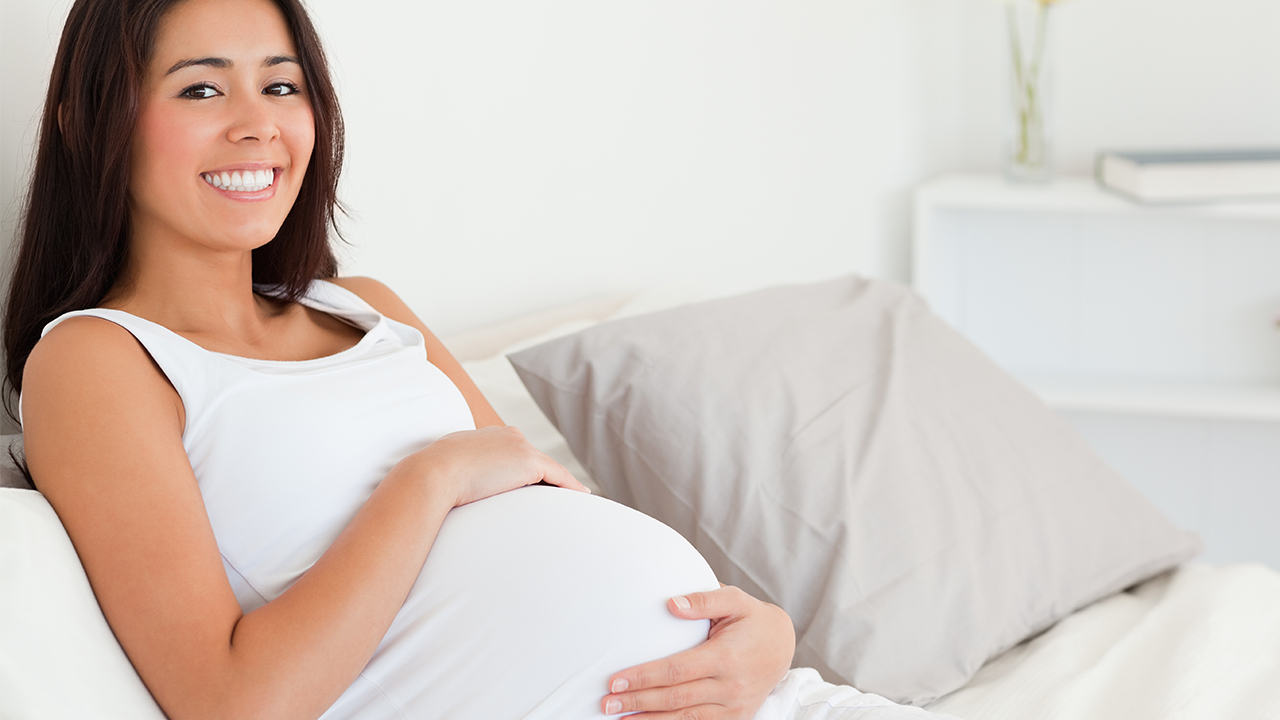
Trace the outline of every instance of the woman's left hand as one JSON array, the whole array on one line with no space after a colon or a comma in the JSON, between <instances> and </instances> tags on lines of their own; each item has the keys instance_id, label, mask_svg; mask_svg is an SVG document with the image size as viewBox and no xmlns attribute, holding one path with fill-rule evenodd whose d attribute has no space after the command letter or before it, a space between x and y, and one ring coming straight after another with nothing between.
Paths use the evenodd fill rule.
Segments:
<instances>
[{"instance_id":1,"label":"woman's left hand","mask_svg":"<svg viewBox=\"0 0 1280 720\"><path fill-rule=\"evenodd\" d=\"M610 694L603 699L602 708L607 715L638 711L655 720L750 720L789 668L794 653L795 637L790 618L781 608L756 599L736 587L725 586L716 591L692 594L668 600L670 612L683 619L711 619L711 628L707 642L685 652L624 670L610 677Z\"/></svg>"}]
</instances>

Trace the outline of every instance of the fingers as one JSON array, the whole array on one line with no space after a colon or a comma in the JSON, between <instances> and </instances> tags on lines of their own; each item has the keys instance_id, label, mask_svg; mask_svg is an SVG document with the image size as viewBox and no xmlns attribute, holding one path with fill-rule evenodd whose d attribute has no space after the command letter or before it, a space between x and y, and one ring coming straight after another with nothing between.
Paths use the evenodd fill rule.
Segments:
<instances>
[{"instance_id":1,"label":"fingers","mask_svg":"<svg viewBox=\"0 0 1280 720\"><path fill-rule=\"evenodd\" d=\"M447 434L403 461L403 465L433 484L438 484L440 493L453 497L455 507L524 486L544 481L552 485L585 492L586 488L564 468L531 444L520 430L513 426L493 426Z\"/></svg>"},{"instance_id":2,"label":"fingers","mask_svg":"<svg viewBox=\"0 0 1280 720\"><path fill-rule=\"evenodd\" d=\"M720 669L715 655L705 651L705 644L677 654L630 668L615 674L610 680L609 691L614 694L659 688L664 689L717 676Z\"/></svg>"},{"instance_id":3,"label":"fingers","mask_svg":"<svg viewBox=\"0 0 1280 720\"><path fill-rule=\"evenodd\" d=\"M560 487L590 493L590 489L585 486L565 468L533 445L517 426L503 426L502 430L506 431L534 457L540 466L540 477L530 483L545 482Z\"/></svg>"},{"instance_id":4,"label":"fingers","mask_svg":"<svg viewBox=\"0 0 1280 720\"><path fill-rule=\"evenodd\" d=\"M718 619L743 615L748 612L756 601L749 595L738 588L731 586L724 586L714 591L689 594L672 598L668 602L668 610L681 619Z\"/></svg>"},{"instance_id":5,"label":"fingers","mask_svg":"<svg viewBox=\"0 0 1280 720\"><path fill-rule=\"evenodd\" d=\"M545 455L548 467L544 474L543 480L548 483L564 488L575 490L582 492L591 493L590 489L585 486L564 467Z\"/></svg>"},{"instance_id":6,"label":"fingers","mask_svg":"<svg viewBox=\"0 0 1280 720\"><path fill-rule=\"evenodd\" d=\"M643 720L747 720L752 716L748 715L739 716L727 714L728 710L718 705L707 704L671 711L653 711L642 713Z\"/></svg>"},{"instance_id":7,"label":"fingers","mask_svg":"<svg viewBox=\"0 0 1280 720\"><path fill-rule=\"evenodd\" d=\"M667 711L688 709L701 705L716 705L721 701L716 682L710 679L702 679L677 685L609 695L602 699L602 710L607 715L615 715L621 713Z\"/></svg>"},{"instance_id":8,"label":"fingers","mask_svg":"<svg viewBox=\"0 0 1280 720\"><path fill-rule=\"evenodd\" d=\"M741 720L752 717L770 691L787 671L794 651L794 631L789 618L781 609L755 599L738 588L726 586L714 591L688 594L669 599L668 608L679 617L691 619L712 619L712 627L708 641L688 651L619 672L610 679L609 694L601 702L607 714L638 711L657 720Z\"/></svg>"}]
</instances>

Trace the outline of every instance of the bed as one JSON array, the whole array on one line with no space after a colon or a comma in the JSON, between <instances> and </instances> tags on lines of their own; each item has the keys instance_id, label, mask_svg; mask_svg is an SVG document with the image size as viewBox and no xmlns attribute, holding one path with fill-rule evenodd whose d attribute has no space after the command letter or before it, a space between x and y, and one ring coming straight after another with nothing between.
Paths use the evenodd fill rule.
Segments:
<instances>
[{"instance_id":1,"label":"bed","mask_svg":"<svg viewBox=\"0 0 1280 720\"><path fill-rule=\"evenodd\" d=\"M848 278L702 302L695 291L667 291L601 297L444 339L502 416L596 491L656 516L691 539L723 579L787 607L799 629L798 664L818 667L828 679L970 720L1156 718L1280 718L1280 574L1262 565L1212 566L1194 561L1197 545L1098 463L1068 429L934 319L910 292L892 284ZM57 717L162 717L107 628L57 516L37 492L20 488L12 467L3 467L0 515L0 717L17 719ZM782 481L815 477L814 457L829 457L836 446L856 483L852 496L833 497L819 482ZM761 337L786 337L786 357L835 358L831 367L778 368ZM855 343L833 353L834 327L858 327ZM831 377L846 383L829 403ZM779 424L801 429L773 439Z\"/></svg>"}]
</instances>

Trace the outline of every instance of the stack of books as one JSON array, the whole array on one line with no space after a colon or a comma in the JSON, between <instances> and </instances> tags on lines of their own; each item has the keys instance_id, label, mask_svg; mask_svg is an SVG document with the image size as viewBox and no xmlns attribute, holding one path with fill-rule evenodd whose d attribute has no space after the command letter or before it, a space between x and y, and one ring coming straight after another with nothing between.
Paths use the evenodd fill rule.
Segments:
<instances>
[{"instance_id":1,"label":"stack of books","mask_svg":"<svg viewBox=\"0 0 1280 720\"><path fill-rule=\"evenodd\" d=\"M1148 203L1181 203L1237 200L1280 199L1280 148L1248 150L1220 150L1165 152L1102 152L1097 156L1096 175L1100 185L1138 201Z\"/></svg>"}]
</instances>

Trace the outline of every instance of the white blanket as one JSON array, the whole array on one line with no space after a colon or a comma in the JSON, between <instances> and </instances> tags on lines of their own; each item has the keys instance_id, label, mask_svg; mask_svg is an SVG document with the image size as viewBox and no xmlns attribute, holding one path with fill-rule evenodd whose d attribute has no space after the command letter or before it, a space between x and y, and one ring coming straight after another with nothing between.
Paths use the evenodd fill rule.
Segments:
<instances>
[{"instance_id":1,"label":"white blanket","mask_svg":"<svg viewBox=\"0 0 1280 720\"><path fill-rule=\"evenodd\" d=\"M1155 719L1236 720L1280 718L1280 574L1262 565L1243 564L1214 567L1194 564L1098 602L1066 618L1045 633L1014 648L988 663L967 686L931 705L929 709L971 720L1136 720Z\"/></svg>"}]
</instances>

